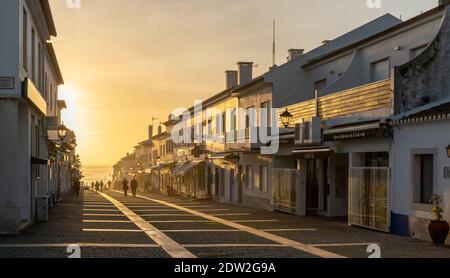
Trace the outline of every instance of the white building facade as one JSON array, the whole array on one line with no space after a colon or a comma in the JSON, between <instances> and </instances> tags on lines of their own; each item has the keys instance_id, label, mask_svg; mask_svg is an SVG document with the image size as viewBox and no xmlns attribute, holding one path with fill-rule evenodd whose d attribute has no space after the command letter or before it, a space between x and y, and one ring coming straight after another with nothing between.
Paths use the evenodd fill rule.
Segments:
<instances>
[{"instance_id":1,"label":"white building facade","mask_svg":"<svg viewBox=\"0 0 450 278\"><path fill-rule=\"evenodd\" d=\"M36 220L38 207L36 201L40 196L45 197L39 206L47 206L46 201L49 192L53 189L56 177L54 167L48 167L49 162L48 137L48 121L53 121L53 128L57 129L60 111L58 104L58 85L63 83L62 77L53 47L49 42L52 37L57 36L48 1L12 0L5 0L0 2L0 74L0 233L11 234L21 231Z\"/></svg>"}]
</instances>

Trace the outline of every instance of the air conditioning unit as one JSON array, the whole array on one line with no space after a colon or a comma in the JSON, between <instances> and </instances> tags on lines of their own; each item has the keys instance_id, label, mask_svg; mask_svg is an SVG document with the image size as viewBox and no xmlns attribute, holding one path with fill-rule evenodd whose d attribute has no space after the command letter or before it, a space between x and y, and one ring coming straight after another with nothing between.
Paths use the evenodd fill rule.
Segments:
<instances>
[{"instance_id":1,"label":"air conditioning unit","mask_svg":"<svg viewBox=\"0 0 450 278\"><path fill-rule=\"evenodd\" d=\"M295 144L299 145L318 144L322 142L321 119L320 117L313 117L311 118L302 120L301 123L296 124L295 135Z\"/></svg>"}]
</instances>

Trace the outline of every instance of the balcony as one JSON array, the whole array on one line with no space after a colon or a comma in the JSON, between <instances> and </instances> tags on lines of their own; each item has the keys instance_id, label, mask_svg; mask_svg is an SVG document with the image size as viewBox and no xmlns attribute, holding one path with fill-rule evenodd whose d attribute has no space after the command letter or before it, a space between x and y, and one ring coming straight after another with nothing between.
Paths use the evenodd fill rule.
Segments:
<instances>
[{"instance_id":1,"label":"balcony","mask_svg":"<svg viewBox=\"0 0 450 278\"><path fill-rule=\"evenodd\" d=\"M379 116L389 116L393 110L393 92L391 88L391 79L384 80L349 89L318 98L317 102L313 99L286 107L293 116L292 123L300 123L302 119L310 118L318 116L324 121L331 118L355 115L367 114ZM282 108L279 113L285 112L285 108ZM279 126L283 126L280 120Z\"/></svg>"},{"instance_id":2,"label":"balcony","mask_svg":"<svg viewBox=\"0 0 450 278\"><path fill-rule=\"evenodd\" d=\"M267 144L269 141L271 133L271 128L267 127L255 127L253 128L249 128L227 132L225 137L226 147L226 151L247 150L253 150L258 149L262 146Z\"/></svg>"}]
</instances>

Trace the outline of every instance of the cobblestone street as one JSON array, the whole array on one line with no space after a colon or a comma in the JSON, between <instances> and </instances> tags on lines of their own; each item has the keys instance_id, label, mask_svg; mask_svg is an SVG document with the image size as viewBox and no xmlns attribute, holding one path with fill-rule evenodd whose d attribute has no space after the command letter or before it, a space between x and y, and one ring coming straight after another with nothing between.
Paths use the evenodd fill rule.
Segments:
<instances>
[{"instance_id":1,"label":"cobblestone street","mask_svg":"<svg viewBox=\"0 0 450 278\"><path fill-rule=\"evenodd\" d=\"M0 257L64 258L70 255L67 251L68 245L75 244L81 246L81 257L120 258L125 257L148 258L191 257L208 258L262 258L271 257L294 258L327 257L368 257L367 248L370 244L379 244L382 257L408 258L419 257L438 257L450 258L450 248L435 247L429 243L348 226L342 219L324 219L316 217L300 217L279 213L224 205L211 201L193 201L182 198L157 195L140 195L136 198L126 197L119 193L110 191L103 194L91 191L86 191L83 198L70 197L51 211L49 223L37 224L21 235L14 237L0 237Z\"/></svg>"}]
</instances>

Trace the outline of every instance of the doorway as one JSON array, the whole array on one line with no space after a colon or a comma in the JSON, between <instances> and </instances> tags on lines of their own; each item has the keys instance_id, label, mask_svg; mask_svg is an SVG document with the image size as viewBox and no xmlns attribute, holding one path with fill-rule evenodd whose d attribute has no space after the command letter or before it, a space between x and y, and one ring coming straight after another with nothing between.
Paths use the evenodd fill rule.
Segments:
<instances>
[{"instance_id":1,"label":"doorway","mask_svg":"<svg viewBox=\"0 0 450 278\"><path fill-rule=\"evenodd\" d=\"M229 198L231 203L233 203L235 201L234 198L234 193L235 189L234 191L235 185L235 171L236 170L232 169L230 171L230 193Z\"/></svg>"},{"instance_id":2,"label":"doorway","mask_svg":"<svg viewBox=\"0 0 450 278\"><path fill-rule=\"evenodd\" d=\"M211 196L212 190L212 172L211 167L208 167L207 172L207 193L208 197Z\"/></svg>"},{"instance_id":3,"label":"doorway","mask_svg":"<svg viewBox=\"0 0 450 278\"><path fill-rule=\"evenodd\" d=\"M238 170L237 187L237 203L242 203L243 187L243 178L242 180L243 174L243 166L238 166Z\"/></svg>"},{"instance_id":4,"label":"doorway","mask_svg":"<svg viewBox=\"0 0 450 278\"><path fill-rule=\"evenodd\" d=\"M307 159L306 162L306 209L308 213L315 212L319 209L319 185L317 173L317 165L318 159Z\"/></svg>"},{"instance_id":5,"label":"doorway","mask_svg":"<svg viewBox=\"0 0 450 278\"><path fill-rule=\"evenodd\" d=\"M214 195L217 197L219 197L220 179L220 172L219 168L216 168L215 171L215 176L214 191Z\"/></svg>"}]
</instances>

